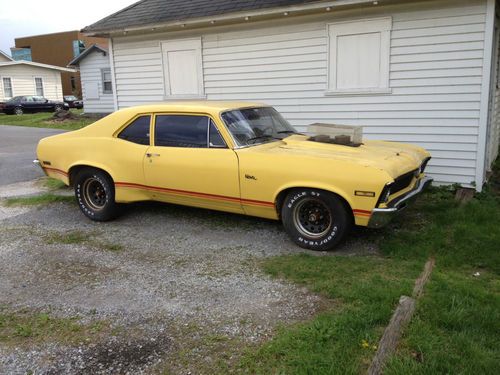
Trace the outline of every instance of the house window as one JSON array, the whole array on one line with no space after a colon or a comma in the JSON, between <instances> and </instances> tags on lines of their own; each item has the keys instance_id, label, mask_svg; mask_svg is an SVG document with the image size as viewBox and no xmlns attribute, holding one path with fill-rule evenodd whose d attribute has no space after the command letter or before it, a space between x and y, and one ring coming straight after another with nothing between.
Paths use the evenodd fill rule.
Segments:
<instances>
[{"instance_id":1,"label":"house window","mask_svg":"<svg viewBox=\"0 0 500 375\"><path fill-rule=\"evenodd\" d=\"M113 92L112 84L111 71L110 69L102 69L102 75L103 89L103 93L106 94L112 94Z\"/></svg>"},{"instance_id":2,"label":"house window","mask_svg":"<svg viewBox=\"0 0 500 375\"><path fill-rule=\"evenodd\" d=\"M36 77L35 80L35 95L44 97L43 79L39 77Z\"/></svg>"},{"instance_id":3,"label":"house window","mask_svg":"<svg viewBox=\"0 0 500 375\"><path fill-rule=\"evenodd\" d=\"M390 34L393 20L389 17L354 21L333 23L328 25L329 46L328 91L332 93L378 93L390 92L389 81Z\"/></svg>"},{"instance_id":4,"label":"house window","mask_svg":"<svg viewBox=\"0 0 500 375\"><path fill-rule=\"evenodd\" d=\"M164 75L165 91L165 96L168 98L176 97L181 98L199 98L204 96L202 64L202 54L201 39L192 39L169 41L161 42Z\"/></svg>"},{"instance_id":5,"label":"house window","mask_svg":"<svg viewBox=\"0 0 500 375\"><path fill-rule=\"evenodd\" d=\"M10 77L5 77L1 80L3 81L4 97L7 98L12 98L13 96L12 82Z\"/></svg>"}]
</instances>

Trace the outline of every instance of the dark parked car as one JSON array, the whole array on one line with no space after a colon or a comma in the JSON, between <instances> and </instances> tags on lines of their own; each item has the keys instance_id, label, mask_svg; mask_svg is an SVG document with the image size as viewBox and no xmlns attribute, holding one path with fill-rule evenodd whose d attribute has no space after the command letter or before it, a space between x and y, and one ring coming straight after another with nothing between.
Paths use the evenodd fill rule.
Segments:
<instances>
[{"instance_id":1,"label":"dark parked car","mask_svg":"<svg viewBox=\"0 0 500 375\"><path fill-rule=\"evenodd\" d=\"M64 102L70 107L68 108L73 108L82 109L83 107L83 101L79 100L76 96L72 95L68 96L64 96Z\"/></svg>"},{"instance_id":2,"label":"dark parked car","mask_svg":"<svg viewBox=\"0 0 500 375\"><path fill-rule=\"evenodd\" d=\"M3 108L3 112L10 115L14 114L18 115L22 115L23 113L46 112L54 112L63 110L68 109L68 105L63 102L57 101L52 101L45 98L41 96L16 96L11 99L4 104Z\"/></svg>"}]
</instances>

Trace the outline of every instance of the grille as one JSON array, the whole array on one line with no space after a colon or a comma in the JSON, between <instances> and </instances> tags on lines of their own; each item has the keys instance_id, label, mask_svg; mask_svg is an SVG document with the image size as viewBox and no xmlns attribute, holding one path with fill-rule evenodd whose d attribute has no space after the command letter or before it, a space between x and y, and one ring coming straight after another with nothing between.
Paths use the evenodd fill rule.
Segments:
<instances>
[{"instance_id":1,"label":"grille","mask_svg":"<svg viewBox=\"0 0 500 375\"><path fill-rule=\"evenodd\" d=\"M396 193L408 187L411 183L418 170L416 169L400 176L396 178L394 182L391 186L391 195Z\"/></svg>"}]
</instances>

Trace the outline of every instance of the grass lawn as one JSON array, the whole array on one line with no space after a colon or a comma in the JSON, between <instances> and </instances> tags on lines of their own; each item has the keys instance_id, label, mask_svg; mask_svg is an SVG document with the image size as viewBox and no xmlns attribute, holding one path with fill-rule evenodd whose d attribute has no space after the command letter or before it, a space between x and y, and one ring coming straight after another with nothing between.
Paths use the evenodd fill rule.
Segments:
<instances>
[{"instance_id":1,"label":"grass lawn","mask_svg":"<svg viewBox=\"0 0 500 375\"><path fill-rule=\"evenodd\" d=\"M366 372L381 337L401 294L410 295L414 283L429 256L436 257L436 266L412 321L406 331L398 351L389 361L385 374L496 374L500 365L500 255L500 196L498 170L488 191L477 195L471 202L461 205L454 200L453 192L435 188L424 195L391 226L373 235L381 249L381 256L363 257L308 256L304 255L275 257L264 261L262 268L272 276L286 279L305 286L334 300L334 308L304 323L289 327L282 327L274 339L260 348L248 351L238 369L243 373L266 374L358 374Z\"/></svg>"},{"instance_id":2,"label":"grass lawn","mask_svg":"<svg viewBox=\"0 0 500 375\"><path fill-rule=\"evenodd\" d=\"M60 122L52 121L53 113L42 112L40 113L17 115L12 115L0 114L0 125L11 125L32 127L49 128L68 130L76 130L86 126L98 120L92 117L87 117L82 114L83 110L70 109L72 113L79 116L80 118L73 120L67 120Z\"/></svg>"}]
</instances>

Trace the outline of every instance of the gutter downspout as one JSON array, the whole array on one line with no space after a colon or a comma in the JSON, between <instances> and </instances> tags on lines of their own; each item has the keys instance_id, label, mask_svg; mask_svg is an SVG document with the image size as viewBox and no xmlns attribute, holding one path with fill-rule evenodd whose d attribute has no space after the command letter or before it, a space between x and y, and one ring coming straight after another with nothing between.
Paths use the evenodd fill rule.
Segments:
<instances>
[{"instance_id":1,"label":"gutter downspout","mask_svg":"<svg viewBox=\"0 0 500 375\"><path fill-rule=\"evenodd\" d=\"M111 73L112 82L113 98L114 111L118 111L118 102L117 95L115 71L114 60L114 55L112 38L109 38L108 43L109 56Z\"/></svg>"},{"instance_id":2,"label":"gutter downspout","mask_svg":"<svg viewBox=\"0 0 500 375\"><path fill-rule=\"evenodd\" d=\"M485 176L486 150L486 135L490 118L490 109L489 107L492 81L491 83L491 78L493 58L493 48L495 17L495 0L487 0L486 9L485 38L484 43L483 68L481 94L481 103L479 119L479 126L477 150L475 184L476 182L476 191L481 192L484 184Z\"/></svg>"}]
</instances>

